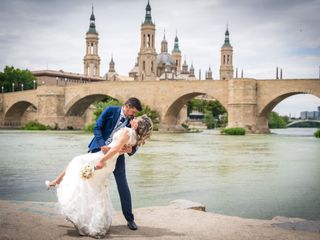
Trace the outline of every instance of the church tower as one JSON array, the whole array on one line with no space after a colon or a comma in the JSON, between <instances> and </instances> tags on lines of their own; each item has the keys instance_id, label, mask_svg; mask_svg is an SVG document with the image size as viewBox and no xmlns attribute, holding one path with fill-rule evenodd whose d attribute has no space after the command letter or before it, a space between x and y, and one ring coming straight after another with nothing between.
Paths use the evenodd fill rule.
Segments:
<instances>
[{"instance_id":1,"label":"church tower","mask_svg":"<svg viewBox=\"0 0 320 240\"><path fill-rule=\"evenodd\" d=\"M172 55L173 61L176 67L178 73L179 72L181 71L181 52L179 48L179 41L177 35L177 33L175 38L174 45L174 49L172 51Z\"/></svg>"},{"instance_id":2,"label":"church tower","mask_svg":"<svg viewBox=\"0 0 320 240\"><path fill-rule=\"evenodd\" d=\"M206 80L213 80L211 67L209 65L209 69L206 75Z\"/></svg>"},{"instance_id":3,"label":"church tower","mask_svg":"<svg viewBox=\"0 0 320 240\"><path fill-rule=\"evenodd\" d=\"M111 59L111 60L109 64L109 72L115 72L115 64L112 56Z\"/></svg>"},{"instance_id":4,"label":"church tower","mask_svg":"<svg viewBox=\"0 0 320 240\"><path fill-rule=\"evenodd\" d=\"M88 32L86 34L86 54L83 59L84 63L84 75L91 77L100 77L100 58L98 54L98 50L99 36L98 32L96 31L95 22L95 18L93 10L93 5L92 7L92 13L90 19L90 24Z\"/></svg>"},{"instance_id":5,"label":"church tower","mask_svg":"<svg viewBox=\"0 0 320 240\"><path fill-rule=\"evenodd\" d=\"M220 75L220 80L228 80L233 78L233 49L230 43L229 38L229 36L228 25L225 34L225 40L223 45L221 49L221 56Z\"/></svg>"},{"instance_id":6,"label":"church tower","mask_svg":"<svg viewBox=\"0 0 320 240\"><path fill-rule=\"evenodd\" d=\"M161 53L168 53L168 43L166 39L165 38L165 32L164 35L162 42L161 40Z\"/></svg>"},{"instance_id":7,"label":"church tower","mask_svg":"<svg viewBox=\"0 0 320 240\"><path fill-rule=\"evenodd\" d=\"M151 12L151 7L148 1L146 8L146 13L144 22L141 25L141 41L140 50L138 54L138 64L139 68L138 77L139 80L156 80L157 62L157 55L155 47L155 25L152 21Z\"/></svg>"}]
</instances>

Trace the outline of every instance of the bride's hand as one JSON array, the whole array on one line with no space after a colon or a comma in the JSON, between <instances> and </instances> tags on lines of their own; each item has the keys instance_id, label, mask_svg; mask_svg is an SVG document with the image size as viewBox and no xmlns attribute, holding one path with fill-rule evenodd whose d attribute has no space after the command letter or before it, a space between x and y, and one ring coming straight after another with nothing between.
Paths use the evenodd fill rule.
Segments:
<instances>
[{"instance_id":1,"label":"bride's hand","mask_svg":"<svg viewBox=\"0 0 320 240\"><path fill-rule=\"evenodd\" d=\"M105 155L110 149L110 147L105 145L106 146L103 146L102 145L101 150Z\"/></svg>"},{"instance_id":2,"label":"bride's hand","mask_svg":"<svg viewBox=\"0 0 320 240\"><path fill-rule=\"evenodd\" d=\"M105 165L104 162L99 161L95 167L93 168L96 170L102 169L104 166Z\"/></svg>"}]
</instances>

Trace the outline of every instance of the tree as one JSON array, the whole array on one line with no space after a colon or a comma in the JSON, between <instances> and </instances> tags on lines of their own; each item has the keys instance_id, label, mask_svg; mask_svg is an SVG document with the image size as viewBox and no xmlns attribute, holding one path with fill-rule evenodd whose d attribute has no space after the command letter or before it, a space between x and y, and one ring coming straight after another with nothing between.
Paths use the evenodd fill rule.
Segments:
<instances>
[{"instance_id":1,"label":"tree","mask_svg":"<svg viewBox=\"0 0 320 240\"><path fill-rule=\"evenodd\" d=\"M205 113L204 122L207 126L208 129L214 129L215 127L215 120L211 112L207 111Z\"/></svg>"},{"instance_id":2,"label":"tree","mask_svg":"<svg viewBox=\"0 0 320 240\"><path fill-rule=\"evenodd\" d=\"M205 108L205 101L200 99L194 99L190 101L187 104L187 113L188 115L193 111L195 110L200 112L204 112Z\"/></svg>"},{"instance_id":3,"label":"tree","mask_svg":"<svg viewBox=\"0 0 320 240\"><path fill-rule=\"evenodd\" d=\"M109 106L122 106L123 104L123 103L113 98L109 97L104 100L99 102L94 103L94 105L96 108L95 112L94 110L95 120L99 119L98 118L101 114L104 109Z\"/></svg>"},{"instance_id":4,"label":"tree","mask_svg":"<svg viewBox=\"0 0 320 240\"><path fill-rule=\"evenodd\" d=\"M216 127L225 126L227 121L227 117L223 117L221 116L226 116L227 113L225 108L221 105L219 101L215 100L214 101L210 100L209 101L200 99L193 99L187 103L187 111L188 115L194 110L196 110L200 112L205 112L205 117L204 121L206 124L208 128L212 128Z\"/></svg>"},{"instance_id":5,"label":"tree","mask_svg":"<svg viewBox=\"0 0 320 240\"><path fill-rule=\"evenodd\" d=\"M286 128L287 123L285 119L287 118L283 117L282 117L277 113L272 111L269 116L269 119L268 124L269 128Z\"/></svg>"},{"instance_id":6,"label":"tree","mask_svg":"<svg viewBox=\"0 0 320 240\"><path fill-rule=\"evenodd\" d=\"M24 90L33 89L33 81L36 80L35 76L28 70L22 70L18 68L16 69L12 66L6 66L3 71L4 72L0 72L0 85L4 87L4 92L8 92L12 91L12 87L14 82L14 89L17 90L21 90L22 85L23 83L23 88Z\"/></svg>"},{"instance_id":7,"label":"tree","mask_svg":"<svg viewBox=\"0 0 320 240\"><path fill-rule=\"evenodd\" d=\"M226 113L226 109L217 101L207 101L207 103L206 110L210 111L215 119L218 119L220 115L224 115L222 114Z\"/></svg>"},{"instance_id":8,"label":"tree","mask_svg":"<svg viewBox=\"0 0 320 240\"><path fill-rule=\"evenodd\" d=\"M150 108L150 107L146 105L144 106L143 107L142 111L138 112L137 115L138 116L144 115L145 114L149 117L150 117L153 123L153 130L158 130L159 116L158 112Z\"/></svg>"}]
</instances>

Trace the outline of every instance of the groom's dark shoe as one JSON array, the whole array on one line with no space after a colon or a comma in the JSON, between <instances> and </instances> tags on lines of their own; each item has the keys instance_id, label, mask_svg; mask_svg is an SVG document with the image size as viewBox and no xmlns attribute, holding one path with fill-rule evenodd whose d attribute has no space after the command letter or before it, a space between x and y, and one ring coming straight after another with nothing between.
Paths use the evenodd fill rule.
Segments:
<instances>
[{"instance_id":1,"label":"groom's dark shoe","mask_svg":"<svg viewBox=\"0 0 320 240\"><path fill-rule=\"evenodd\" d=\"M128 228L132 230L137 230L138 228L135 222L133 221L128 221L127 224Z\"/></svg>"}]
</instances>

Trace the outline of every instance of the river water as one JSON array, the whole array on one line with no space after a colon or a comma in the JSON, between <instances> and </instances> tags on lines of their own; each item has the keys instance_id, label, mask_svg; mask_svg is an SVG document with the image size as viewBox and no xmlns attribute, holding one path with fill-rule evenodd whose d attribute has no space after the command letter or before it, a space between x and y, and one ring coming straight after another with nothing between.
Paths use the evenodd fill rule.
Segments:
<instances>
[{"instance_id":1,"label":"river water","mask_svg":"<svg viewBox=\"0 0 320 240\"><path fill-rule=\"evenodd\" d=\"M207 130L201 133L170 134L154 133L151 140L132 157L128 157L126 166L129 185L131 190L134 208L169 204L170 201L177 199L186 199L203 203L207 207L207 211L229 215L233 215L248 218L270 219L275 216L297 217L314 220L320 220L320 140L312 136L316 129L292 129L273 130L274 134L266 135L228 136L219 135L217 131ZM70 131L35 132L29 131L12 131L0 130L0 199L11 200L36 201L56 201L55 191L47 191L44 185L45 179L53 179L67 164L74 156L84 153L93 135ZM118 195L114 180L111 188L112 200L116 210L120 209Z\"/></svg>"}]
</instances>

